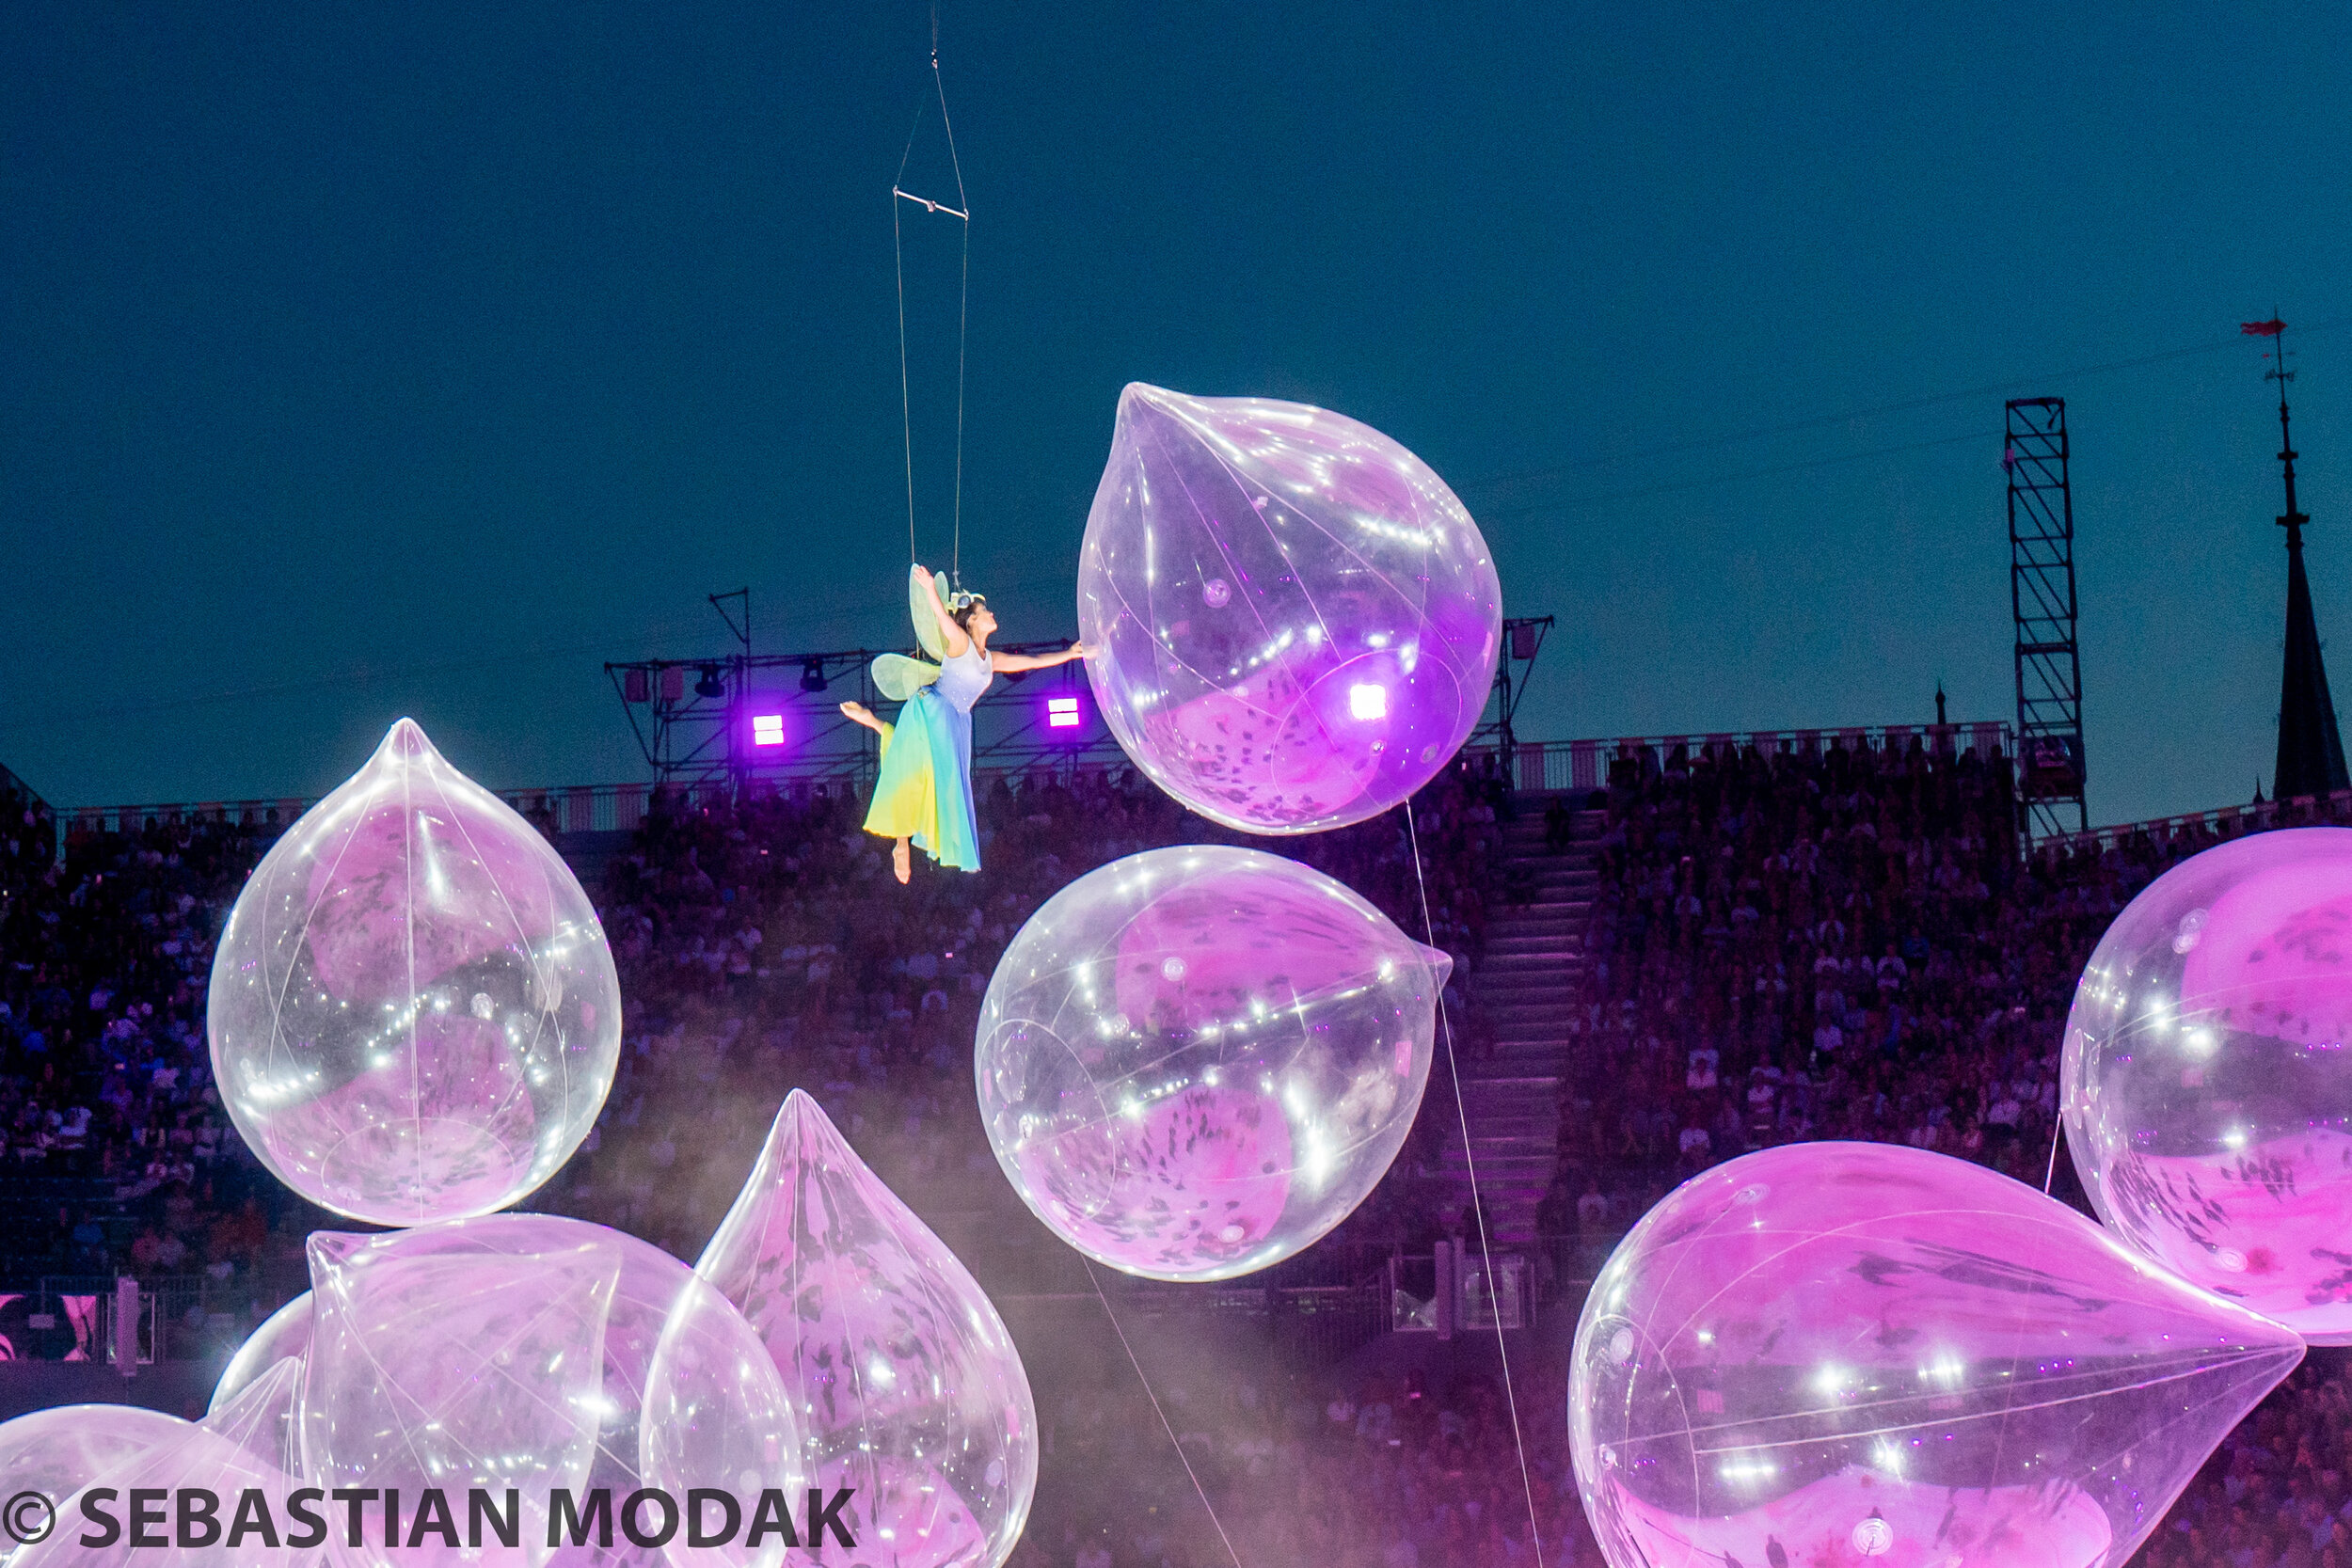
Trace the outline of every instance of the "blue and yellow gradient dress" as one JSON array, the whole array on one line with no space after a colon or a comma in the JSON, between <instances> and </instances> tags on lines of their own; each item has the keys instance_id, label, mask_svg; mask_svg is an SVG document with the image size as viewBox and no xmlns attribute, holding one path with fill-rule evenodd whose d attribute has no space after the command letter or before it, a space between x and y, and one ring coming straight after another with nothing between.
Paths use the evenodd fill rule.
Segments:
<instances>
[{"instance_id":1,"label":"blue and yellow gradient dress","mask_svg":"<svg viewBox=\"0 0 2352 1568\"><path fill-rule=\"evenodd\" d=\"M963 655L943 657L936 680L911 692L893 723L883 725L880 772L865 824L866 831L893 840L905 836L941 865L977 873L980 861L972 784L972 707L993 677L987 653L969 640Z\"/></svg>"}]
</instances>

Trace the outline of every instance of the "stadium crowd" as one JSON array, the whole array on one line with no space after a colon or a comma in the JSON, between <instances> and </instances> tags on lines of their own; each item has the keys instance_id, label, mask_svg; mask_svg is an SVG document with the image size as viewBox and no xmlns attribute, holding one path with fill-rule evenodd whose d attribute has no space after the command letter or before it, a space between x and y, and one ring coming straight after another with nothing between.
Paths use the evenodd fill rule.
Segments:
<instances>
[{"instance_id":1,"label":"stadium crowd","mask_svg":"<svg viewBox=\"0 0 2352 1568\"><path fill-rule=\"evenodd\" d=\"M1562 1095L1561 1164L1541 1223L1597 1255L1675 1180L1752 1147L1814 1136L1890 1138L1978 1159L2039 1183L2050 1153L2058 1035L2075 973L2108 919L2161 869L2234 829L2205 827L2017 859L2007 764L1973 756L1832 748L1820 754L1681 753L1621 774L1600 799L1554 805L1561 845L1575 805L1604 810L1585 997ZM591 876L629 1003L621 1072L590 1142L532 1205L613 1224L691 1259L732 1198L787 1086L812 1092L882 1176L960 1244L1022 1217L979 1133L966 1054L980 994L997 954L1043 899L1083 871L1148 846L1224 838L1130 775L992 781L981 793L985 875L926 875L899 889L849 799L820 792L659 810ZM207 1281L206 1316L237 1332L301 1286L301 1237L334 1222L264 1177L226 1125L210 1081L202 1015L213 940L272 830L181 820L65 838L31 800L0 793L0 1245L13 1291L44 1275ZM1525 1453L1546 1562L1597 1563L1568 1475L1555 1364L1521 1375L1517 1433L1493 1383L1467 1377L1446 1387L1258 1368L1162 1386L1158 1411L1134 1382L1088 1385L1083 1368L1039 1370L1049 1471L1160 1479L1049 1491L1016 1562L1079 1568L1207 1565L1228 1555L1183 1470L1152 1469L1164 1413L1225 1527L1251 1560L1333 1560L1431 1567L1534 1561L1517 1456ZM2139 1560L2270 1568L2352 1564L2344 1363L2317 1357L2226 1443ZM1449 1008L1465 1052L1491 1037L1472 984L1486 922L1514 896L1498 818L1513 808L1491 772L1464 765L1422 796L1415 819L1436 940L1456 958ZM1421 1247L1459 1222L1438 1161L1441 1120L1426 1114L1388 1181L1327 1247ZM1396 816L1279 846L1361 890L1411 934L1424 929L1411 838Z\"/></svg>"},{"instance_id":2,"label":"stadium crowd","mask_svg":"<svg viewBox=\"0 0 2352 1568\"><path fill-rule=\"evenodd\" d=\"M2015 805L2008 763L1933 753L1915 740L1908 747L1674 753L1606 792L1598 891L1587 935L1587 985L1562 1087L1561 1164L1542 1212L1546 1231L1607 1243L1679 1180L1752 1148L1814 1137L1896 1141L1982 1162L2039 1187L2049 1174L2057 1117L2058 1051L2075 978L2106 923L2153 877L2233 830L2199 825L2107 847L2048 846L2026 860L2015 852Z\"/></svg>"},{"instance_id":3,"label":"stadium crowd","mask_svg":"<svg viewBox=\"0 0 2352 1568\"><path fill-rule=\"evenodd\" d=\"M207 1307L260 1305L264 1259L299 1252L306 1212L280 1201L229 1127L211 1082L203 1016L213 944L220 922L266 841L261 831L214 822L159 825L131 836L72 834L60 860L55 824L45 810L11 789L0 794L0 1250L13 1284L32 1275L189 1275L207 1282Z\"/></svg>"}]
</instances>

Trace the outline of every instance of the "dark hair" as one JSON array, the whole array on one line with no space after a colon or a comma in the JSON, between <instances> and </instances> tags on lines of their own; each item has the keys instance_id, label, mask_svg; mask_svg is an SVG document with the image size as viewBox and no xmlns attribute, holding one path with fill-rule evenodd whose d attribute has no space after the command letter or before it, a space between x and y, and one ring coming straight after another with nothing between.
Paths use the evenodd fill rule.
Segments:
<instances>
[{"instance_id":1,"label":"dark hair","mask_svg":"<svg viewBox=\"0 0 2352 1568\"><path fill-rule=\"evenodd\" d=\"M970 628L970 620L975 611L985 607L985 595L972 594L964 605L951 611L951 618L959 627L968 635Z\"/></svg>"}]
</instances>

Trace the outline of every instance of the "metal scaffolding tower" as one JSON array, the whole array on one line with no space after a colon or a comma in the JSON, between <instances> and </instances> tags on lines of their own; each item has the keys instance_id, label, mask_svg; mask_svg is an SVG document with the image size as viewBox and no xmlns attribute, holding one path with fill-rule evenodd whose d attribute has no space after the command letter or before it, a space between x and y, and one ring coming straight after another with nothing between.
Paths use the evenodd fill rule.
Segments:
<instances>
[{"instance_id":1,"label":"metal scaffolding tower","mask_svg":"<svg viewBox=\"0 0 2352 1568\"><path fill-rule=\"evenodd\" d=\"M2076 634L2077 598L2073 556L2074 531L2068 473L2069 451L2063 399L2034 398L2008 402L2004 466L2007 474L2017 689L2018 788L2025 818L2021 826L2033 838L2088 831L2080 678Z\"/></svg>"}]
</instances>

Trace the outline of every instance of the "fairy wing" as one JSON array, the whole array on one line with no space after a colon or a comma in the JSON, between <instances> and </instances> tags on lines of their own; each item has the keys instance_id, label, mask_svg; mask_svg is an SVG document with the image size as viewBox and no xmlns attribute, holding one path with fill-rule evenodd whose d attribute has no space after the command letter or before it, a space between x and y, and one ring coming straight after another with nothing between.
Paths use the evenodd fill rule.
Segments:
<instances>
[{"instance_id":1,"label":"fairy wing","mask_svg":"<svg viewBox=\"0 0 2352 1568\"><path fill-rule=\"evenodd\" d=\"M876 688L887 699L901 702L907 701L918 690L935 681L942 673L938 665L895 654L885 654L876 657L870 670Z\"/></svg>"},{"instance_id":2,"label":"fairy wing","mask_svg":"<svg viewBox=\"0 0 2352 1568\"><path fill-rule=\"evenodd\" d=\"M942 660L946 657L945 636L926 589L927 573L917 564L911 568L909 583L911 615L916 638L923 650L934 660ZM949 580L945 574L928 574L930 583L935 587L940 602L945 603L950 592Z\"/></svg>"}]
</instances>

